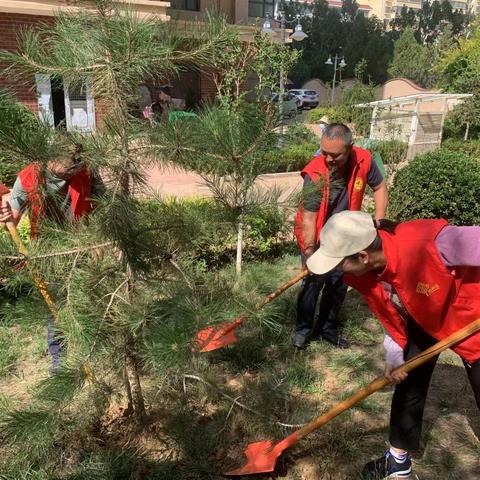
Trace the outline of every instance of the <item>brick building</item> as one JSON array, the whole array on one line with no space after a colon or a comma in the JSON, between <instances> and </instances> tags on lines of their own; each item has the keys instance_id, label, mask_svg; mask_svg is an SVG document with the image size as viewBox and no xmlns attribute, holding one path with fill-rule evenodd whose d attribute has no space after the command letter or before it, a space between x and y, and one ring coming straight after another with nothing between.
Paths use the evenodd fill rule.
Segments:
<instances>
[{"instance_id":1,"label":"brick building","mask_svg":"<svg viewBox=\"0 0 480 480\"><path fill-rule=\"evenodd\" d=\"M42 117L45 121L53 126L63 122L69 130L92 131L102 118L102 107L91 95L91 86L87 83L76 91L70 90L62 82L54 81L46 75L40 73L29 79L23 78L13 82L0 77L0 89L8 88L13 91L19 100ZM141 17L154 15L162 19L175 21L178 29L190 30L193 22L202 21L205 17L207 10L221 12L231 24L238 26L241 38L248 42L261 22L261 17L273 12L274 0L173 0L169 1L153 0L122 0L126 3L131 4ZM15 50L17 46L17 34L22 28L48 22L53 22L55 14L60 11L78 11L77 0L0 0L0 49ZM174 98L184 105L191 105L215 96L215 87L209 75L192 72L185 72L178 78L171 79L167 85L144 85L140 87L145 105L167 86Z\"/></svg>"}]
</instances>

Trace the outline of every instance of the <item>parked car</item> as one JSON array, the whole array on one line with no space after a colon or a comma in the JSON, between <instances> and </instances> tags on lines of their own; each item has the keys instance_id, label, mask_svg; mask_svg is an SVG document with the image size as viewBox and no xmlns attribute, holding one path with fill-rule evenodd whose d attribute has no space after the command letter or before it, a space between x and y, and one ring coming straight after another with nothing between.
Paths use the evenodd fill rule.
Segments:
<instances>
[{"instance_id":1,"label":"parked car","mask_svg":"<svg viewBox=\"0 0 480 480\"><path fill-rule=\"evenodd\" d=\"M298 89L292 89L288 92L297 97L296 98L300 101L298 106L300 109L307 108L316 108L319 104L319 96L316 92L312 90Z\"/></svg>"},{"instance_id":2,"label":"parked car","mask_svg":"<svg viewBox=\"0 0 480 480\"><path fill-rule=\"evenodd\" d=\"M297 108L298 101L297 97L289 93L285 93L283 97L283 116L286 117L293 118L297 115L298 111L298 106ZM279 98L279 94L273 94L272 99L276 105L277 111L279 111L279 104L278 106Z\"/></svg>"}]
</instances>

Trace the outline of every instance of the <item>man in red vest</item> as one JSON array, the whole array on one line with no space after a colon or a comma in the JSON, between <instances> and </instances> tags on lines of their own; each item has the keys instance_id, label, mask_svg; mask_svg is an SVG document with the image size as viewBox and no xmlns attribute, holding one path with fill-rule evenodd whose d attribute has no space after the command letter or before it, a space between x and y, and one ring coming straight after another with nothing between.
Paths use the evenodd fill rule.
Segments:
<instances>
[{"instance_id":1,"label":"man in red vest","mask_svg":"<svg viewBox=\"0 0 480 480\"><path fill-rule=\"evenodd\" d=\"M373 189L375 208L375 218L384 218L388 198L386 184L378 167L369 151L353 146L352 132L344 124L329 124L323 130L320 153L307 165L301 173L304 179L303 200L296 217L295 234L302 253L303 260L308 259L318 247L320 239L320 230L331 215L346 210L360 210L367 184ZM301 348L305 347L309 339L320 337L339 348L345 348L349 346L346 340L339 337L337 331L338 315L346 294L347 287L343 282L341 272L332 272L322 276L310 275L304 279L297 303L297 320L293 342L295 347ZM317 323L314 325L316 307L320 292L322 292Z\"/></svg>"},{"instance_id":2,"label":"man in red vest","mask_svg":"<svg viewBox=\"0 0 480 480\"><path fill-rule=\"evenodd\" d=\"M76 145L67 158L54 160L47 162L46 167L33 163L26 166L18 175L11 193L10 202L0 207L0 223L11 221L16 225L20 220L25 210L29 210L31 238L35 238L41 230L41 224L44 219L59 223L72 222L90 213L92 209L92 197L104 195L105 188L100 178L91 174L85 165L81 156L81 146ZM61 334L55 328L53 320L49 317L48 326L48 349L52 359L52 373L59 367L62 348Z\"/></svg>"},{"instance_id":3,"label":"man in red vest","mask_svg":"<svg viewBox=\"0 0 480 480\"><path fill-rule=\"evenodd\" d=\"M387 478L409 478L412 466L407 451L419 449L423 413L429 385L437 357L407 374L392 374L392 370L407 360L480 317L480 227L455 227L442 220L417 220L396 224L387 220L374 221L368 214L361 212L342 212L331 217L323 227L320 249L306 262L310 271L320 275L335 269L344 273L345 282L363 295L370 308L386 330L384 345L387 352L385 374L396 386L392 401L390 424L390 448L384 456L366 464L361 479L376 480ZM463 360L479 410L480 406L480 333L476 333L452 348Z\"/></svg>"}]
</instances>

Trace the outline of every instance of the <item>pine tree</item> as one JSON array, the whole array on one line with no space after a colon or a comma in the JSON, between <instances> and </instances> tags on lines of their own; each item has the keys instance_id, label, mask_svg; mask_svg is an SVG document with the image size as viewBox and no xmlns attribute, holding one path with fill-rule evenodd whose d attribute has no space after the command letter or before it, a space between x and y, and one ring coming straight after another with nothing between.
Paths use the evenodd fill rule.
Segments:
<instances>
[{"instance_id":1,"label":"pine tree","mask_svg":"<svg viewBox=\"0 0 480 480\"><path fill-rule=\"evenodd\" d=\"M22 442L38 455L63 434L66 416L75 416L74 406L85 396L99 409L105 408L112 394L117 392L128 399L125 414L131 414L138 427L144 423L146 412L141 376L146 333L159 318L151 315L151 306L166 276L173 274L164 268L172 249L169 219L151 219L146 217L136 196L145 187L144 168L148 163L145 129L131 113L137 101L137 86L144 81L172 78L184 67L199 68L212 66L214 52L226 45L231 36L224 21L211 19L186 38L179 35L174 26L155 18L141 19L129 8L112 1L97 0L94 7L56 16L54 25L45 25L38 31L28 29L19 33L18 52L1 52L0 59L9 65L5 72L13 78L27 81L38 71L59 79L71 88L91 82L94 97L106 112L101 130L92 135L81 135L48 128L37 119L17 130L8 127L8 110L0 108L0 145L7 154L45 165L50 160L65 156L74 144L83 144L83 155L93 170L98 170L108 182L108 192L89 219L71 228L62 229L44 222L41 240L30 245L31 253L26 262L28 267L11 276L11 266L23 261L2 236L2 271L10 271L10 286L26 282L32 270L46 280L57 303L57 322L67 341L68 347L64 365L58 374L42 382L35 391L33 404L26 409L5 411L2 417L1 430L6 439ZM47 311L33 289L29 298L22 298L14 308L3 313L30 322L39 322ZM181 237L182 231L177 234L176 248Z\"/></svg>"}]
</instances>

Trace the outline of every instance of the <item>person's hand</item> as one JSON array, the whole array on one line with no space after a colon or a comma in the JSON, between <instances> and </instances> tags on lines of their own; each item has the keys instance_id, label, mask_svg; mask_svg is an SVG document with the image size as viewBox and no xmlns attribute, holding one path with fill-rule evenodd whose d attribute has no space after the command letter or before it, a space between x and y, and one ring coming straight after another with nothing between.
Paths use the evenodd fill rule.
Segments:
<instances>
[{"instance_id":1,"label":"person's hand","mask_svg":"<svg viewBox=\"0 0 480 480\"><path fill-rule=\"evenodd\" d=\"M12 211L10 204L7 202L0 206L0 223L2 223L13 222L13 218Z\"/></svg>"},{"instance_id":2,"label":"person's hand","mask_svg":"<svg viewBox=\"0 0 480 480\"><path fill-rule=\"evenodd\" d=\"M395 384L398 384L402 382L407 378L408 374L407 372L392 372L399 366L397 365L395 366L388 363L386 363L384 371L384 376L391 382Z\"/></svg>"},{"instance_id":3,"label":"person's hand","mask_svg":"<svg viewBox=\"0 0 480 480\"><path fill-rule=\"evenodd\" d=\"M302 260L302 265L305 270L307 268L306 263L306 262L310 256L311 257L315 251L315 248L312 246L306 246L304 250Z\"/></svg>"}]
</instances>

